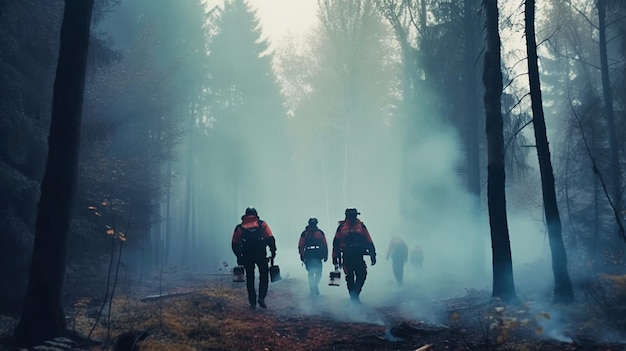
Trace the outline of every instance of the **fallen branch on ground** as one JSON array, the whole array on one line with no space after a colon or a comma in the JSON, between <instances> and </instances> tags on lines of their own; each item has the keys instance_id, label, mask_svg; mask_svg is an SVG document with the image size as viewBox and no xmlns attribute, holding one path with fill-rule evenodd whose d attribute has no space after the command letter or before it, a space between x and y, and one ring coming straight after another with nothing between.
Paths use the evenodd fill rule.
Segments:
<instances>
[{"instance_id":1,"label":"fallen branch on ground","mask_svg":"<svg viewBox=\"0 0 626 351\"><path fill-rule=\"evenodd\" d=\"M191 294L193 292L185 292L181 293L177 293L163 294L149 295L144 297L139 300L143 302L149 301L163 299L169 298L182 296Z\"/></svg>"}]
</instances>

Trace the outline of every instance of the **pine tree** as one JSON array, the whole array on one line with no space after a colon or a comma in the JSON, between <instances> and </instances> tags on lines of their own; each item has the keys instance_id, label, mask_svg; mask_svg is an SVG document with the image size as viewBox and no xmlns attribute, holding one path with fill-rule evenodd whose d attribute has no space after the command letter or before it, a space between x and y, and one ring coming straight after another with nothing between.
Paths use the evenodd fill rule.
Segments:
<instances>
[{"instance_id":1,"label":"pine tree","mask_svg":"<svg viewBox=\"0 0 626 351\"><path fill-rule=\"evenodd\" d=\"M233 210L238 212L253 201L259 206L272 203L271 194L283 181L284 174L275 170L285 168L285 132L286 115L280 91L272 67L272 54L269 41L263 39L259 21L253 9L243 0L228 0L224 5L215 24L216 34L210 39L208 68L210 93L207 111L214 122L209 134L211 141L210 149L214 151L228 149L228 158L218 162L220 155L216 154L212 156L213 168L220 168L228 175L232 192ZM261 193L263 189L267 190L266 194Z\"/></svg>"}]
</instances>

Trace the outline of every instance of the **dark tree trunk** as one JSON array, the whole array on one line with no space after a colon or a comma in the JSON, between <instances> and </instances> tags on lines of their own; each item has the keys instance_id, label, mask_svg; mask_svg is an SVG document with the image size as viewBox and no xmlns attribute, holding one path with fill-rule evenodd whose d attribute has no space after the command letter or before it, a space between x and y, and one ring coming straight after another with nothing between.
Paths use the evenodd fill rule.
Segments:
<instances>
[{"instance_id":1,"label":"dark tree trunk","mask_svg":"<svg viewBox=\"0 0 626 351\"><path fill-rule=\"evenodd\" d=\"M601 67L602 89L604 104L605 116L607 123L607 131L609 138L609 146L610 168L609 173L611 181L611 185L612 199L617 220L621 215L621 211L623 207L621 199L621 173L618 155L618 151L615 120L613 108L612 91L609 77L609 73L607 53L606 26L606 0L597 0L598 20L600 61ZM618 232L621 238L625 240L624 233Z\"/></svg>"},{"instance_id":2,"label":"dark tree trunk","mask_svg":"<svg viewBox=\"0 0 626 351\"><path fill-rule=\"evenodd\" d=\"M481 214L480 151L480 127L479 88L477 62L478 51L476 50L479 32L479 23L477 23L477 5L475 0L464 0L463 16L464 44L463 64L464 68L463 79L464 102L463 106L465 127L463 131L466 152L467 166L467 188L469 193L473 195L473 213L478 218ZM484 263L484 258L486 254L485 241L485 233L477 232L471 235L472 245L472 261L467 263L476 268L467 273L477 278L487 275L487 268Z\"/></svg>"},{"instance_id":3,"label":"dark tree trunk","mask_svg":"<svg viewBox=\"0 0 626 351\"><path fill-rule=\"evenodd\" d=\"M468 189L470 193L476 197L475 209L480 213L481 197L480 172L479 151L479 126L478 87L476 73L476 34L475 17L475 0L464 0L464 25L465 37L464 68L465 100L467 129L466 130L468 169Z\"/></svg>"},{"instance_id":4,"label":"dark tree trunk","mask_svg":"<svg viewBox=\"0 0 626 351\"><path fill-rule=\"evenodd\" d=\"M485 89L484 99L486 118L486 130L488 149L488 181L487 192L489 219L491 231L493 276L493 285L492 296L508 301L517 299L513 278L512 261L507 220L505 188L505 175L503 129L503 122L501 110L501 97L503 88L501 66L500 36L499 38L497 0L484 0L483 5L485 10L486 44L483 78Z\"/></svg>"},{"instance_id":5,"label":"dark tree trunk","mask_svg":"<svg viewBox=\"0 0 626 351\"><path fill-rule=\"evenodd\" d=\"M48 144L49 148L45 172L41 187L41 194L38 206L34 244L29 280L20 320L14 331L15 340L20 346L30 347L51 339L65 335L67 331L62 303L62 295L66 261L67 241L70 228L71 213L77 178L82 106L93 0L66 0L63 20L60 32L60 47L54 89L51 122Z\"/></svg>"},{"instance_id":6,"label":"dark tree trunk","mask_svg":"<svg viewBox=\"0 0 626 351\"><path fill-rule=\"evenodd\" d=\"M562 235L562 226L556 197L554 176L550 158L550 154L542 103L542 95L538 68L534 21L535 13L535 0L525 0L525 20L528 69L531 101L533 114L533 123L540 170L545 216L548 229L549 239L552 257L552 268L554 276L554 301L568 303L574 300L573 290L567 266L567 257Z\"/></svg>"}]
</instances>

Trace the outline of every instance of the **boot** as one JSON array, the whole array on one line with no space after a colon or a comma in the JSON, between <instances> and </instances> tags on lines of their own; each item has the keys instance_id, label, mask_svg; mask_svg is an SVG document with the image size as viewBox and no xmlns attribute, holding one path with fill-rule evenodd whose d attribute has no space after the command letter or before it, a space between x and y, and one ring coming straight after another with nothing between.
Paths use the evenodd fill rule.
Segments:
<instances>
[{"instance_id":1,"label":"boot","mask_svg":"<svg viewBox=\"0 0 626 351\"><path fill-rule=\"evenodd\" d=\"M258 302L259 306L264 309L268 308L267 307L267 306L264 301L264 299L259 299Z\"/></svg>"}]
</instances>

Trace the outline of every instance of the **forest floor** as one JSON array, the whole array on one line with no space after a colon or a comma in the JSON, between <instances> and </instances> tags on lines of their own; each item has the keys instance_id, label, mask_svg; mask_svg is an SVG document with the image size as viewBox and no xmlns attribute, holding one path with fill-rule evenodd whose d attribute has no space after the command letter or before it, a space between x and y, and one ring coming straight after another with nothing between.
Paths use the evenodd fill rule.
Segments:
<instances>
[{"instance_id":1,"label":"forest floor","mask_svg":"<svg viewBox=\"0 0 626 351\"><path fill-rule=\"evenodd\" d=\"M557 306L530 299L512 306L490 298L488 291L466 291L465 295L441 300L424 298L413 288L395 291L383 301L367 295L368 284L373 285L378 282L367 280L360 305L350 301L343 281L341 287L328 287L325 278L320 284L322 295L309 296L306 286L306 276L295 278L284 277L281 281L270 283L266 309L249 309L244 283L233 283L229 274L181 276L167 279L157 279L132 288L128 286L120 287L110 308L92 300L78 298L66 309L68 328L80 335L88 336L102 307L102 314L89 339L96 341L91 345L82 341L75 350L132 350L130 345L123 346L124 341L132 343L139 334L142 340L137 343L141 350L259 350L264 351L279 350L421 350L625 350L626 344L616 331L620 324L603 315L601 311L579 302L568 306ZM16 321L11 317L0 317L0 335L9 335ZM615 306L606 306L609 313L616 310Z\"/></svg>"}]
</instances>

